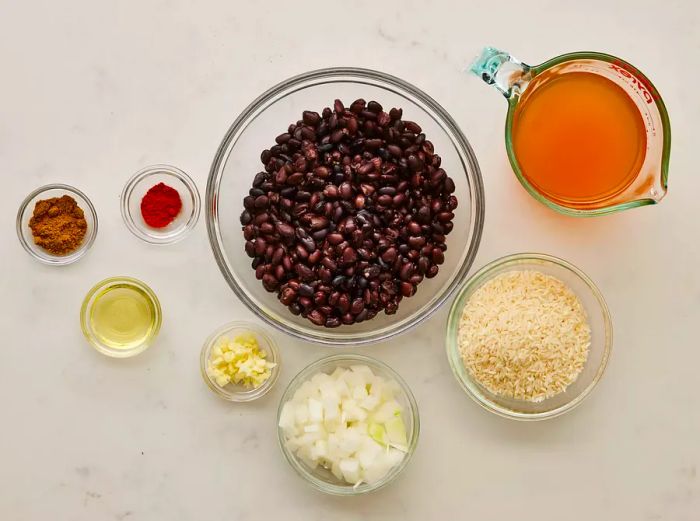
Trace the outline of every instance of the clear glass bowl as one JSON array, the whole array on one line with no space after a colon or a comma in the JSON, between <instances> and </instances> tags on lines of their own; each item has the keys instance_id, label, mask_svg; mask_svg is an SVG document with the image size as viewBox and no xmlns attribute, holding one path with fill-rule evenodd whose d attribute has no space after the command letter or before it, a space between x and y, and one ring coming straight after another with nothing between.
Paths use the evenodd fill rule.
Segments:
<instances>
[{"instance_id":1,"label":"clear glass bowl","mask_svg":"<svg viewBox=\"0 0 700 521\"><path fill-rule=\"evenodd\" d=\"M123 219L128 229L137 237L149 243L156 244L171 244L184 238L195 226L199 218L201 205L199 193L193 180L183 171L173 166L167 165L154 165L145 168L133 175L125 185L121 195L121 211ZM169 224L162 228L154 228L147 225L142 216L140 206L143 197L150 188L161 182L177 190L182 201L182 209L175 219Z\"/></svg>"},{"instance_id":2,"label":"clear glass bowl","mask_svg":"<svg viewBox=\"0 0 700 521\"><path fill-rule=\"evenodd\" d=\"M259 398L268 393L276 383L280 373L281 359L278 347L275 342L263 329L249 322L238 321L229 323L219 328L208 337L202 348L200 358L200 371L203 378L208 387L221 398L235 402L248 402ZM207 366L211 350L219 338L223 336L233 337L243 333L251 333L255 335L261 349L267 353L266 359L277 364L271 371L271 376L258 387L252 389L246 388L241 385L229 384L222 387L210 378L207 372Z\"/></svg>"},{"instance_id":3,"label":"clear glass bowl","mask_svg":"<svg viewBox=\"0 0 700 521\"><path fill-rule=\"evenodd\" d=\"M85 337L91 346L104 355L116 358L126 358L136 356L149 348L157 337L162 323L162 312L159 300L151 288L140 280L130 277L120 276L106 279L99 282L85 296L80 312L81 328ZM101 340L99 335L94 330L91 317L94 304L105 292L116 287L133 289L148 300L148 304L153 315L152 325L147 336L139 344L124 348L117 348Z\"/></svg>"},{"instance_id":4,"label":"clear glass bowl","mask_svg":"<svg viewBox=\"0 0 700 521\"><path fill-rule=\"evenodd\" d=\"M446 346L449 363L457 380L466 393L483 408L504 417L520 420L541 420L555 417L569 411L578 405L589 395L604 373L612 347L612 324L608 308L598 288L583 272L571 264L554 256L531 253L523 253L500 258L485 266L471 277L460 290L450 310L447 323ZM516 270L534 270L557 278L566 284L579 298L586 312L591 330L591 343L586 364L576 380L563 393L536 403L497 396L481 386L464 366L458 347L458 328L463 308L476 290L489 280L502 273Z\"/></svg>"},{"instance_id":5,"label":"clear glass bowl","mask_svg":"<svg viewBox=\"0 0 700 521\"><path fill-rule=\"evenodd\" d=\"M206 220L211 245L217 262L225 279L242 302L261 319L282 331L301 339L327 345L360 345L387 339L421 323L443 304L464 280L476 254L483 226L484 198L480 171L472 149L452 117L435 101L422 91L398 78L367 69L333 68L309 72L285 81L264 93L243 111L230 128L216 154L208 180L206 196ZM417 122L442 158L442 166L455 182L459 205L455 212L454 229L447 238L448 250L437 277L422 281L413 297L402 300L397 313L393 315L380 314L372 320L333 329L316 326L301 316L294 316L278 300L275 294L267 292L256 278L249 258L245 253L239 217L243 209L243 198L251 187L254 175L263 169L260 159L261 152L273 145L276 136L286 131L289 124L300 119L304 109L319 111L331 105L337 97L349 104L357 98L379 101L384 107L401 107L405 118Z\"/></svg>"},{"instance_id":6,"label":"clear glass bowl","mask_svg":"<svg viewBox=\"0 0 700 521\"><path fill-rule=\"evenodd\" d=\"M86 195L79 190L71 186L63 184L51 184L39 188L30 193L23 201L18 211L16 222L16 227L19 240L26 251L37 260L46 264L59 266L71 264L84 256L92 245L96 237L98 228L98 218L94 207ZM37 201L68 195L72 197L83 211L87 226L86 234L82 242L77 249L67 255L53 255L35 243L29 224Z\"/></svg>"},{"instance_id":7,"label":"clear glass bowl","mask_svg":"<svg viewBox=\"0 0 700 521\"><path fill-rule=\"evenodd\" d=\"M417 403L407 383L389 366L371 357L353 354L337 354L320 359L305 368L293 378L282 396L278 410L277 419L278 439L284 457L295 471L316 489L329 494L348 496L364 494L381 488L389 484L403 471L415 451L419 437L420 425ZM364 483L356 487L338 479L329 470L319 467L313 470L296 457L287 447L284 432L279 426L280 415L284 404L291 399L302 384L319 372L330 374L338 367L345 368L357 364L364 364L371 368L375 374L389 380L395 380L402 390L397 399L403 408L403 415L408 441L408 450L403 460L396 466L380 481L371 485Z\"/></svg>"}]
</instances>

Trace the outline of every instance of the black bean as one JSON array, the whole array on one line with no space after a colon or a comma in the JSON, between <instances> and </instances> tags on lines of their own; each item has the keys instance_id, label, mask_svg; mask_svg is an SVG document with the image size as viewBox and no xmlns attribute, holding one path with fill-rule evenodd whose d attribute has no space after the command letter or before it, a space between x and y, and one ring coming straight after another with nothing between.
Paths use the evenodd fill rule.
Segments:
<instances>
[{"instance_id":1,"label":"black bean","mask_svg":"<svg viewBox=\"0 0 700 521\"><path fill-rule=\"evenodd\" d=\"M414 270L413 265L409 262L407 262L401 267L399 277L400 275L401 280L404 281L408 280L413 274Z\"/></svg>"},{"instance_id":2,"label":"black bean","mask_svg":"<svg viewBox=\"0 0 700 521\"><path fill-rule=\"evenodd\" d=\"M310 193L306 191L298 190L295 196L295 200L301 202L306 202L310 201L311 197Z\"/></svg>"},{"instance_id":3,"label":"black bean","mask_svg":"<svg viewBox=\"0 0 700 521\"><path fill-rule=\"evenodd\" d=\"M304 283L303 283L299 285L299 291L298 289L299 294L306 297L310 297L314 295L314 291L313 287L308 284Z\"/></svg>"},{"instance_id":4,"label":"black bean","mask_svg":"<svg viewBox=\"0 0 700 521\"><path fill-rule=\"evenodd\" d=\"M378 204L382 205L383 206L389 206L391 205L393 200L392 196L388 195L380 195L377 199Z\"/></svg>"},{"instance_id":5,"label":"black bean","mask_svg":"<svg viewBox=\"0 0 700 521\"><path fill-rule=\"evenodd\" d=\"M263 255L267 247L267 245L266 241L262 238L258 237L254 242L254 247L256 256L257 255Z\"/></svg>"},{"instance_id":6,"label":"black bean","mask_svg":"<svg viewBox=\"0 0 700 521\"><path fill-rule=\"evenodd\" d=\"M374 113L378 113L382 111L383 109L382 105L377 102L372 100L372 101L368 102L367 106L367 110L368 110Z\"/></svg>"},{"instance_id":7,"label":"black bean","mask_svg":"<svg viewBox=\"0 0 700 521\"><path fill-rule=\"evenodd\" d=\"M422 234L422 230L421 225L414 221L412 221L407 225L407 229L410 234L414 236L417 236Z\"/></svg>"},{"instance_id":8,"label":"black bean","mask_svg":"<svg viewBox=\"0 0 700 521\"><path fill-rule=\"evenodd\" d=\"M294 248L294 253L295 253L298 260L305 261L309 258L309 254L302 244L297 244Z\"/></svg>"},{"instance_id":9,"label":"black bean","mask_svg":"<svg viewBox=\"0 0 700 521\"><path fill-rule=\"evenodd\" d=\"M347 109L340 99L320 113L307 111L275 139L275 145L259 155L265 169L255 175L239 218L245 240L245 253L252 258L251 266L267 291L276 292L282 304L319 326L332 327L371 319L383 310L388 314L396 313L400 301L415 294L417 285L425 278L436 277L446 249L445 236L452 231L457 199L454 195L455 183L440 166L441 160L417 123L402 120L401 108L392 108L386 113L378 102L357 99Z\"/></svg>"},{"instance_id":10,"label":"black bean","mask_svg":"<svg viewBox=\"0 0 700 521\"><path fill-rule=\"evenodd\" d=\"M357 170L358 174L364 176L369 174L376 169L372 162L368 162L364 164Z\"/></svg>"},{"instance_id":11,"label":"black bean","mask_svg":"<svg viewBox=\"0 0 700 521\"><path fill-rule=\"evenodd\" d=\"M347 294L342 292L338 299L338 301L336 305L339 310L341 313L345 313L349 311L350 309L350 300Z\"/></svg>"},{"instance_id":12,"label":"black bean","mask_svg":"<svg viewBox=\"0 0 700 521\"><path fill-rule=\"evenodd\" d=\"M309 111L304 111L303 114L303 122L308 125L315 125L320 121L321 117L317 112Z\"/></svg>"},{"instance_id":13,"label":"black bean","mask_svg":"<svg viewBox=\"0 0 700 521\"><path fill-rule=\"evenodd\" d=\"M351 264L357 261L357 255L354 249L350 247L346 247L343 251L343 256L342 254L343 262L346 264Z\"/></svg>"},{"instance_id":14,"label":"black bean","mask_svg":"<svg viewBox=\"0 0 700 521\"><path fill-rule=\"evenodd\" d=\"M326 322L326 318L318 309L314 309L308 314L307 318L313 323L320 326L325 324Z\"/></svg>"},{"instance_id":15,"label":"black bean","mask_svg":"<svg viewBox=\"0 0 700 521\"><path fill-rule=\"evenodd\" d=\"M414 285L409 282L403 281L400 286L402 295L405 297L410 297L414 294L416 289Z\"/></svg>"},{"instance_id":16,"label":"black bean","mask_svg":"<svg viewBox=\"0 0 700 521\"><path fill-rule=\"evenodd\" d=\"M385 262L388 263L392 263L397 257L397 250L393 247L386 249L386 251L381 255L381 259Z\"/></svg>"},{"instance_id":17,"label":"black bean","mask_svg":"<svg viewBox=\"0 0 700 521\"><path fill-rule=\"evenodd\" d=\"M422 131L421 127L416 123L412 121L404 120L404 126L407 131L416 134L420 134Z\"/></svg>"},{"instance_id":18,"label":"black bean","mask_svg":"<svg viewBox=\"0 0 700 521\"><path fill-rule=\"evenodd\" d=\"M387 150L392 156L397 157L401 157L403 152L402 153L402 149L399 146L391 144L386 147Z\"/></svg>"},{"instance_id":19,"label":"black bean","mask_svg":"<svg viewBox=\"0 0 700 521\"><path fill-rule=\"evenodd\" d=\"M318 269L318 273L319 277L322 282L327 283L331 282L333 276L331 270L323 266Z\"/></svg>"},{"instance_id":20,"label":"black bean","mask_svg":"<svg viewBox=\"0 0 700 521\"><path fill-rule=\"evenodd\" d=\"M337 245L343 242L344 238L342 234L338 233L331 233L326 236L326 240L332 245Z\"/></svg>"},{"instance_id":21,"label":"black bean","mask_svg":"<svg viewBox=\"0 0 700 521\"><path fill-rule=\"evenodd\" d=\"M295 233L294 229L291 225L278 221L275 226L277 231L283 238L288 239L293 238Z\"/></svg>"},{"instance_id":22,"label":"black bean","mask_svg":"<svg viewBox=\"0 0 700 521\"><path fill-rule=\"evenodd\" d=\"M249 257L250 257L252 258L256 256L254 243L252 241L248 240L245 244L245 250Z\"/></svg>"},{"instance_id":23,"label":"black bean","mask_svg":"<svg viewBox=\"0 0 700 521\"><path fill-rule=\"evenodd\" d=\"M289 306L296 299L297 295L296 291L290 287L285 288L280 291L279 299L283 305Z\"/></svg>"},{"instance_id":24,"label":"black bean","mask_svg":"<svg viewBox=\"0 0 700 521\"><path fill-rule=\"evenodd\" d=\"M316 231L312 233L312 237L317 241L321 241L325 238L328 233L328 229L322 229Z\"/></svg>"},{"instance_id":25,"label":"black bean","mask_svg":"<svg viewBox=\"0 0 700 521\"><path fill-rule=\"evenodd\" d=\"M350 199L352 196L353 191L352 190L352 186L347 182L343 182L339 187L339 193L342 198L346 200Z\"/></svg>"},{"instance_id":26,"label":"black bean","mask_svg":"<svg viewBox=\"0 0 700 521\"><path fill-rule=\"evenodd\" d=\"M430 222L430 210L427 206L422 206L418 211L416 215L416 220L420 223L421 223L425 224Z\"/></svg>"},{"instance_id":27,"label":"black bean","mask_svg":"<svg viewBox=\"0 0 700 521\"><path fill-rule=\"evenodd\" d=\"M324 228L328 225L329 222L327 218L322 216L313 216L310 221L310 226L311 230L318 230Z\"/></svg>"},{"instance_id":28,"label":"black bean","mask_svg":"<svg viewBox=\"0 0 700 521\"><path fill-rule=\"evenodd\" d=\"M310 237L306 237L301 239L300 240L300 241L304 248L310 253L316 251L316 245L314 240Z\"/></svg>"},{"instance_id":29,"label":"black bean","mask_svg":"<svg viewBox=\"0 0 700 521\"><path fill-rule=\"evenodd\" d=\"M273 226L273 224L269 222L264 222L266 223L261 224L259 228L259 233L267 235L272 234L275 230L275 226Z\"/></svg>"},{"instance_id":30,"label":"black bean","mask_svg":"<svg viewBox=\"0 0 700 521\"><path fill-rule=\"evenodd\" d=\"M322 258L321 263L330 270L333 271L337 271L338 267L335 261L329 257L326 257Z\"/></svg>"},{"instance_id":31,"label":"black bean","mask_svg":"<svg viewBox=\"0 0 700 521\"><path fill-rule=\"evenodd\" d=\"M269 274L265 274L262 278L263 285L267 291L272 292L279 286L279 282L273 275Z\"/></svg>"},{"instance_id":32,"label":"black bean","mask_svg":"<svg viewBox=\"0 0 700 521\"><path fill-rule=\"evenodd\" d=\"M328 317L325 323L325 327L331 328L335 328L340 326L341 324L341 319L337 317Z\"/></svg>"},{"instance_id":33,"label":"black bean","mask_svg":"<svg viewBox=\"0 0 700 521\"><path fill-rule=\"evenodd\" d=\"M350 111L355 113L357 114L363 111L366 105L366 104L365 100L360 98L360 99L355 100L350 106Z\"/></svg>"},{"instance_id":34,"label":"black bean","mask_svg":"<svg viewBox=\"0 0 700 521\"><path fill-rule=\"evenodd\" d=\"M454 219L454 214L451 212L441 212L436 216L438 220L442 223L446 223L452 221L453 217Z\"/></svg>"},{"instance_id":35,"label":"black bean","mask_svg":"<svg viewBox=\"0 0 700 521\"><path fill-rule=\"evenodd\" d=\"M356 315L360 313L365 307L365 305L364 301L360 298L355 298L352 302L350 310L352 314Z\"/></svg>"},{"instance_id":36,"label":"black bean","mask_svg":"<svg viewBox=\"0 0 700 521\"><path fill-rule=\"evenodd\" d=\"M310 268L304 264L300 263L295 265L295 269L297 273L302 280L308 281L313 280L314 276L314 272Z\"/></svg>"}]
</instances>

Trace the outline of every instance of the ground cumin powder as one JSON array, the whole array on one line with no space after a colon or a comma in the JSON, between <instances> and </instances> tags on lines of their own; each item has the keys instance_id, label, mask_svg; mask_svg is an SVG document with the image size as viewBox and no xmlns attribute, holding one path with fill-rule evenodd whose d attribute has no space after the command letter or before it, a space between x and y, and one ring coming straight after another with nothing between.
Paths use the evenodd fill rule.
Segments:
<instances>
[{"instance_id":1,"label":"ground cumin powder","mask_svg":"<svg viewBox=\"0 0 700 521\"><path fill-rule=\"evenodd\" d=\"M29 224L35 243L54 255L63 255L72 252L83 242L87 229L87 225L83 211L71 196L65 195L61 197L37 201Z\"/></svg>"}]
</instances>

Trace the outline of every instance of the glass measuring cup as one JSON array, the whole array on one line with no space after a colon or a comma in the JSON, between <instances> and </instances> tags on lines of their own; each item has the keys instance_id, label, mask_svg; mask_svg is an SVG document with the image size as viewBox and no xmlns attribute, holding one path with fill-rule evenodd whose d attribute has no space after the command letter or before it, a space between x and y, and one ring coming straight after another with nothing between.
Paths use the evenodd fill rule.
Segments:
<instances>
[{"instance_id":1,"label":"glass measuring cup","mask_svg":"<svg viewBox=\"0 0 700 521\"><path fill-rule=\"evenodd\" d=\"M663 102L657 90L641 72L629 63L608 54L589 52L578 52L562 55L535 66L530 66L512 57L509 53L487 47L470 67L471 71L501 92L508 101L505 138L508 156L513 169L520 182L533 197L547 206L561 213L576 216L590 216L607 214L630 208L657 203L666 195L671 136L669 119ZM536 186L523 171L523 167L517 156L514 141L514 122L516 113L532 98L533 91L545 83L532 80L545 78L544 72L554 78L573 72L591 73L605 78L621 88L629 97L639 112L646 136L646 146L642 158L631 174L630 180L617 190L596 198L559 198Z\"/></svg>"}]
</instances>

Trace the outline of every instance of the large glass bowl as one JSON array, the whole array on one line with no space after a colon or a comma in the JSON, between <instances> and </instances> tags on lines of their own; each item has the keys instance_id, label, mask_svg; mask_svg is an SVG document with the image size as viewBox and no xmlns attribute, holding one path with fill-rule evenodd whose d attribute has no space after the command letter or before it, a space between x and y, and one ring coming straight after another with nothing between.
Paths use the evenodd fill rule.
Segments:
<instances>
[{"instance_id":1,"label":"large glass bowl","mask_svg":"<svg viewBox=\"0 0 700 521\"><path fill-rule=\"evenodd\" d=\"M420 323L432 314L463 282L477 252L483 224L484 198L480 171L474 154L467 140L453 119L441 106L425 93L401 79L371 70L347 68L333 68L308 72L285 81L267 91L246 108L230 128L216 154L208 180L206 196L206 220L210 240L216 260L227 282L244 304L263 320L282 331L305 340L328 345L356 345L376 342L396 335ZM320 113L324 107L331 106L337 97L348 106L354 99L376 100L386 108L401 107L405 119L417 122L442 158L442 166L455 182L459 205L455 212L454 229L447 239L448 249L438 275L419 284L417 294L401 302L397 313L393 315L380 314L372 320L333 329L316 326L301 316L294 316L278 301L276 294L267 292L255 277L250 258L246 255L239 217L243 210L243 199L248 193L256 173L264 169L260 159L261 152L275 144L275 137L286 131L289 124L300 119L304 110L314 110Z\"/></svg>"},{"instance_id":2,"label":"large glass bowl","mask_svg":"<svg viewBox=\"0 0 700 521\"><path fill-rule=\"evenodd\" d=\"M385 364L373 358L355 354L337 354L320 359L306 367L291 380L280 401L277 417L278 440L284 457L295 471L313 487L327 494L347 496L360 495L380 489L392 482L405 468L416 449L420 431L420 423L417 403L408 385L395 371ZM308 466L289 449L283 429L279 427L280 418L284 404L291 400L301 386L319 372L331 374L339 367L348 368L354 365L367 365L374 374L390 381L397 382L401 390L396 397L403 410L402 417L405 423L408 445L408 449L402 461L394 467L378 482L371 484L364 483L358 486L354 486L336 478L331 471L320 466L312 469Z\"/></svg>"},{"instance_id":3,"label":"large glass bowl","mask_svg":"<svg viewBox=\"0 0 700 521\"><path fill-rule=\"evenodd\" d=\"M454 375L462 388L473 400L485 409L504 417L519 420L542 420L556 417L573 409L589 396L603 375L612 349L612 324L608 308L602 295L591 279L573 265L555 256L532 253L522 253L497 259L474 274L459 291L448 316L446 339L447 356ZM591 341L585 365L575 381L563 392L540 402L530 402L496 395L481 385L466 368L461 357L458 340L460 319L464 308L476 290L493 278L503 273L523 270L537 271L556 278L565 283L579 299L586 313L591 332Z\"/></svg>"}]
</instances>

